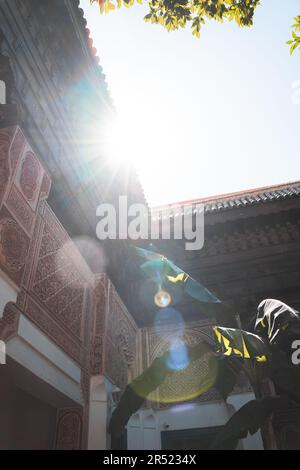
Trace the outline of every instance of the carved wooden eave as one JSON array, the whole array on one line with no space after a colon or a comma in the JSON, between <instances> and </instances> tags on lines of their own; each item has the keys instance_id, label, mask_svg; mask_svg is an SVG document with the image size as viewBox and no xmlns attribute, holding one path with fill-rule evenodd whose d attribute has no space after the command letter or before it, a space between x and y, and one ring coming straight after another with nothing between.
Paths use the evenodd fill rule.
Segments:
<instances>
[{"instance_id":1,"label":"carved wooden eave","mask_svg":"<svg viewBox=\"0 0 300 470\"><path fill-rule=\"evenodd\" d=\"M109 94L107 85L105 81L105 76L103 73L102 68L99 64L100 60L97 54L97 50L93 45L93 41L90 35L90 33L87 27L87 23L84 17L84 12L79 6L79 0L64 0L64 2L68 11L77 36L81 45L82 51L94 76L94 85L104 105L110 113L114 109L112 100ZM106 85L100 87L100 81Z\"/></svg>"},{"instance_id":2,"label":"carved wooden eave","mask_svg":"<svg viewBox=\"0 0 300 470\"><path fill-rule=\"evenodd\" d=\"M127 177L121 170L111 186L110 176L100 170L103 166L102 155L97 154L88 159L89 146L83 144L89 139L85 130L78 131L77 125L84 117L84 112L79 105L75 110L70 110L64 100L71 85L82 77L90 87L92 101L99 110L101 119L106 110L114 111L103 73L90 37L82 11L77 0L54 0L47 2L5 0L0 3L1 29L3 29L5 53L9 56L15 78L13 102L19 106L19 122L33 150L39 155L44 167L52 177L52 188L48 203L71 236L86 236L95 239L97 222L96 209L101 202L117 203L119 195L127 192L125 181ZM122 242L112 245L108 243L103 247L109 260L109 273L118 289L122 288L123 282L119 275L119 260L126 252L126 243ZM132 174L128 194L130 202L145 202L143 191L136 175ZM88 260L93 270L94 260ZM9 117L9 123L14 123L13 118ZM109 193L108 186L112 188Z\"/></svg>"},{"instance_id":3,"label":"carved wooden eave","mask_svg":"<svg viewBox=\"0 0 300 470\"><path fill-rule=\"evenodd\" d=\"M18 2L12 0L1 2L0 10L3 20L3 33L5 37L5 47L10 58L15 77L14 101L20 106L20 122L32 147L36 150L52 177L54 184L50 203L59 217L73 232L94 234L95 218L95 208L101 200L101 191L96 183L91 180L88 188L83 188L78 195L78 189L82 184L82 162L87 152L78 146L78 133L74 126L80 119L81 110L77 108L77 114L70 116L64 102L65 88L70 82L80 76L94 84L94 103L99 99L101 89L103 97L106 92L106 85L101 70L88 52L88 46L84 49L79 39L64 2L38 3L33 10L31 1ZM79 15L78 2L68 2L77 16ZM84 25L81 25L81 39L83 40L86 33ZM37 26L45 21L45 15L47 19L47 25L41 29ZM108 95L104 106L110 106ZM99 110L103 110L103 99L99 106ZM49 42L49 35L57 39ZM64 19L64 28L59 26ZM79 139L85 139L85 135L80 135ZM68 205L61 203L69 199Z\"/></svg>"}]
</instances>

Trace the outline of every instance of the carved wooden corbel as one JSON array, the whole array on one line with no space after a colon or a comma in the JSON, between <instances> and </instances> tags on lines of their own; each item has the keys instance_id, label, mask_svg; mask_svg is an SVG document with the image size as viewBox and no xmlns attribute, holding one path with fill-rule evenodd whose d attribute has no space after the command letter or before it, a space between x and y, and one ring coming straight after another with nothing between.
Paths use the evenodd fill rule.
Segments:
<instances>
[{"instance_id":1,"label":"carved wooden corbel","mask_svg":"<svg viewBox=\"0 0 300 470\"><path fill-rule=\"evenodd\" d=\"M17 335L19 323L20 315L20 311L16 305L12 302L8 302L4 310L3 316L0 320L0 340L6 342L13 337Z\"/></svg>"}]
</instances>

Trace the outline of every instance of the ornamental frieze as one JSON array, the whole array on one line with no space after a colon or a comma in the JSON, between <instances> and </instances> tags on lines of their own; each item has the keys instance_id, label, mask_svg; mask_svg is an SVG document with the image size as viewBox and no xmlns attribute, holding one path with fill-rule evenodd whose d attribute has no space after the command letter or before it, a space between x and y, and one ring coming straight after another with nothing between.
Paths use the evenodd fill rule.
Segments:
<instances>
[{"instance_id":1,"label":"ornamental frieze","mask_svg":"<svg viewBox=\"0 0 300 470\"><path fill-rule=\"evenodd\" d=\"M37 206L41 196L47 197L50 189L50 179L38 161L27 142L22 131L19 127L12 127L0 130L0 207L2 204L2 211L7 209L15 222L2 222L1 228L2 238L2 242L9 225L11 228L12 240L9 250L16 244L16 240L19 239L20 255L20 262L16 264L15 269L12 265L13 253L9 256L2 255L1 263L9 270L19 270L24 263L25 242L24 231L27 237L27 244L32 236L35 224L37 212ZM43 194L40 193L42 182L44 182ZM8 248L6 245L5 249L7 253Z\"/></svg>"},{"instance_id":2,"label":"ornamental frieze","mask_svg":"<svg viewBox=\"0 0 300 470\"><path fill-rule=\"evenodd\" d=\"M29 236L31 236L34 226L35 218L35 214L14 185L13 184L5 202L6 207L13 213L24 229Z\"/></svg>"},{"instance_id":3,"label":"ornamental frieze","mask_svg":"<svg viewBox=\"0 0 300 470\"><path fill-rule=\"evenodd\" d=\"M37 255L36 269L32 274L32 291L36 297L51 313L57 320L61 324L70 330L76 337L81 338L82 334L83 306L83 298L85 286L87 280L78 269L76 264L81 261L79 259L75 265L75 257L80 257L74 248L72 256L72 246L68 250L64 250L64 243L62 243L61 238L56 236L56 233L45 224L42 235L40 249ZM58 224L56 232L61 228ZM67 243L72 244L71 239Z\"/></svg>"},{"instance_id":4,"label":"ornamental frieze","mask_svg":"<svg viewBox=\"0 0 300 470\"><path fill-rule=\"evenodd\" d=\"M117 386L121 389L124 390L128 382L128 367L125 360L124 356L121 354L119 349L116 344L113 344L111 340L107 337L105 338L104 355L104 375L109 378L112 383Z\"/></svg>"},{"instance_id":5,"label":"ornamental frieze","mask_svg":"<svg viewBox=\"0 0 300 470\"><path fill-rule=\"evenodd\" d=\"M93 339L93 347L91 351L91 370L94 375L102 374L108 377L112 383L123 389L127 385L129 374L129 368L132 367L136 357L136 339L137 327L132 319L110 280L106 275L96 275L94 295L95 295L95 321Z\"/></svg>"},{"instance_id":6,"label":"ornamental frieze","mask_svg":"<svg viewBox=\"0 0 300 470\"><path fill-rule=\"evenodd\" d=\"M27 200L31 202L35 199L37 194L40 175L40 166L35 156L32 151L27 151L25 155L21 165L20 176L19 184L22 191Z\"/></svg>"},{"instance_id":7,"label":"ornamental frieze","mask_svg":"<svg viewBox=\"0 0 300 470\"><path fill-rule=\"evenodd\" d=\"M14 130L13 128L8 128L4 129L0 129L0 207L8 185L11 172L10 169L9 154L9 150Z\"/></svg>"},{"instance_id":8,"label":"ornamental frieze","mask_svg":"<svg viewBox=\"0 0 300 470\"><path fill-rule=\"evenodd\" d=\"M133 364L135 356L136 340L136 332L137 328L134 321L130 316L124 304L121 300L115 288L111 285L109 300L109 311L107 329L106 333L118 350L121 356L123 356L127 365L129 366Z\"/></svg>"},{"instance_id":9,"label":"ornamental frieze","mask_svg":"<svg viewBox=\"0 0 300 470\"><path fill-rule=\"evenodd\" d=\"M229 232L222 235L207 234L203 250L199 254L200 257L211 256L215 256L252 250L282 244L292 243L300 240L300 219L293 221L287 221L280 224L270 225L266 224L251 230L247 229L240 231Z\"/></svg>"},{"instance_id":10,"label":"ornamental frieze","mask_svg":"<svg viewBox=\"0 0 300 470\"><path fill-rule=\"evenodd\" d=\"M25 265L29 247L29 238L8 210L3 207L0 212L0 267L18 287L21 283L22 277Z\"/></svg>"},{"instance_id":11,"label":"ornamental frieze","mask_svg":"<svg viewBox=\"0 0 300 470\"><path fill-rule=\"evenodd\" d=\"M48 311L39 304L28 295L26 295L26 301L24 309L24 314L34 323L56 344L72 358L76 362L80 364L82 361L82 346L81 342L70 334L65 328L52 318Z\"/></svg>"},{"instance_id":12,"label":"ornamental frieze","mask_svg":"<svg viewBox=\"0 0 300 470\"><path fill-rule=\"evenodd\" d=\"M25 234L20 228L17 223L13 218L8 217L0 218L0 245L1 247L0 262L7 271L11 273L16 273L20 271L24 267L29 246L28 239Z\"/></svg>"}]
</instances>

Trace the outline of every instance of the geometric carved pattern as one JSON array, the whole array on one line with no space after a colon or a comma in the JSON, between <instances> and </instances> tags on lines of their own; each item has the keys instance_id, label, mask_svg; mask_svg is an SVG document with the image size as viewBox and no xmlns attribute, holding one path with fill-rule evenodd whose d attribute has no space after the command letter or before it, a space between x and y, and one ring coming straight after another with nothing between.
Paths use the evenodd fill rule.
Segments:
<instances>
[{"instance_id":1,"label":"geometric carved pattern","mask_svg":"<svg viewBox=\"0 0 300 470\"><path fill-rule=\"evenodd\" d=\"M36 211L36 207L38 203L42 181L44 175L44 171L39 162L36 156L30 148L31 147L26 146L26 150L19 162L16 170L15 183L18 188L20 192L24 197L26 201L30 206L33 211Z\"/></svg>"},{"instance_id":2,"label":"geometric carved pattern","mask_svg":"<svg viewBox=\"0 0 300 470\"><path fill-rule=\"evenodd\" d=\"M18 126L0 129L0 205L2 202L2 208L0 218L0 264L2 268L17 285L20 285L28 251L30 239L34 228L36 216L35 210L38 203L39 195L39 187L42 179L46 174L40 165L37 158L31 150L21 130ZM27 147L27 153L23 154Z\"/></svg>"},{"instance_id":3,"label":"geometric carved pattern","mask_svg":"<svg viewBox=\"0 0 300 470\"><path fill-rule=\"evenodd\" d=\"M104 275L93 291L93 301L86 311L85 302L87 285L91 280L91 273L75 246L45 201L50 193L51 181L35 155L31 150L21 130L17 127L0 130L0 201L3 205L0 214L0 266L21 289L17 301L24 314L56 344L81 366L81 384L85 403L88 399L90 373L104 373L117 385L124 389L128 381L128 367L132 366L135 358L135 340L137 328L116 292ZM68 412L59 418L57 441L57 448L80 448L81 432L81 416L76 412ZM18 316L7 310L0 324L0 334L5 338L17 333ZM96 314L94 328L89 328L87 319L95 303ZM40 200L45 200L38 210L38 205Z\"/></svg>"},{"instance_id":4,"label":"geometric carved pattern","mask_svg":"<svg viewBox=\"0 0 300 470\"><path fill-rule=\"evenodd\" d=\"M211 326L215 322L201 321L196 322L189 322L182 333L181 327L178 327L171 324L167 326L160 327L160 334L159 336L154 328L146 328L142 331L148 336L149 352L145 352L148 358L147 360L148 366L152 363L155 358L160 356L169 349L171 343L173 338L179 338L185 344L190 346L198 344L205 340L206 342L213 343L212 330Z\"/></svg>"},{"instance_id":5,"label":"geometric carved pattern","mask_svg":"<svg viewBox=\"0 0 300 470\"><path fill-rule=\"evenodd\" d=\"M7 129L1 129L0 132L0 206L9 180L10 171L9 162L9 148L11 141L12 131L11 127Z\"/></svg>"},{"instance_id":6,"label":"geometric carved pattern","mask_svg":"<svg viewBox=\"0 0 300 470\"><path fill-rule=\"evenodd\" d=\"M58 222L53 221L53 216L50 224L46 222L43 228L40 249L37 258L36 270L35 270L32 281L32 292L42 305L48 309L51 313L63 327L69 329L77 338L81 338L81 330L83 310L84 286L86 280L79 271L74 261L74 258L80 256L73 250L73 257L69 249L65 248L66 244L71 245L71 241L66 242L66 234L60 227Z\"/></svg>"},{"instance_id":7,"label":"geometric carved pattern","mask_svg":"<svg viewBox=\"0 0 300 470\"><path fill-rule=\"evenodd\" d=\"M126 360L126 362L130 367L133 363L135 358L135 333L130 327L127 321L121 318L118 324L118 329L116 333L115 338L117 342L119 350L124 356Z\"/></svg>"},{"instance_id":8,"label":"geometric carved pattern","mask_svg":"<svg viewBox=\"0 0 300 470\"><path fill-rule=\"evenodd\" d=\"M1 248L0 261L3 266L10 272L16 272L21 270L24 266L28 249L28 241L21 230L16 221L10 218L3 218L0 222L0 244Z\"/></svg>"},{"instance_id":9,"label":"geometric carved pattern","mask_svg":"<svg viewBox=\"0 0 300 470\"><path fill-rule=\"evenodd\" d=\"M132 365L135 358L135 349L136 327L128 313L126 308L120 298L115 289L111 287L110 292L108 321L106 334L117 348L120 355L123 356L128 366Z\"/></svg>"},{"instance_id":10,"label":"geometric carved pattern","mask_svg":"<svg viewBox=\"0 0 300 470\"><path fill-rule=\"evenodd\" d=\"M189 363L188 357L183 354L182 358L178 357L178 361L183 360L183 364L187 361L182 370L177 370L172 374L168 375L162 384L153 392L149 395L147 406L149 407L161 409L167 408L173 400L179 403L186 401L193 402L219 401L222 399L216 389L212 388L205 392L199 395L199 391L202 387L208 377L210 352L196 361ZM210 327L215 323L213 319L211 321L205 320L200 321L188 322L185 327L172 324L161 326L159 332L154 328L145 328L141 330L140 354L142 355L142 369L144 370L151 365L155 358L162 356L165 352L169 350L171 343L179 339L182 345L191 346L205 342L209 344L213 344L212 328ZM233 393L239 393L242 391L249 391L249 382L237 386Z\"/></svg>"},{"instance_id":11,"label":"geometric carved pattern","mask_svg":"<svg viewBox=\"0 0 300 470\"><path fill-rule=\"evenodd\" d=\"M57 321L55 321L43 307L35 302L29 295L25 295L26 299L25 303L24 312L29 318L34 323L55 343L75 361L79 364L82 360L81 351L81 345L79 341L74 338L66 331L64 327L59 325Z\"/></svg>"},{"instance_id":12,"label":"geometric carved pattern","mask_svg":"<svg viewBox=\"0 0 300 470\"><path fill-rule=\"evenodd\" d=\"M20 223L28 235L31 235L33 228L35 219L35 215L33 211L27 203L17 188L13 185L8 195L7 199L5 203L6 207L11 211Z\"/></svg>"},{"instance_id":13,"label":"geometric carved pattern","mask_svg":"<svg viewBox=\"0 0 300 470\"><path fill-rule=\"evenodd\" d=\"M103 354L104 344L103 337L105 337L101 334L102 335L95 335L93 338L93 342L91 350L91 366L90 364L91 375L97 375L102 374L103 370Z\"/></svg>"},{"instance_id":14,"label":"geometric carved pattern","mask_svg":"<svg viewBox=\"0 0 300 470\"><path fill-rule=\"evenodd\" d=\"M82 315L90 312L84 312L84 301L87 282L91 273L71 240L45 201L37 212L38 202L47 199L51 185L51 180L32 151L19 127L0 129L0 196L3 203L0 213L0 267L21 290L17 300L20 309L33 322L54 342L74 360L82 366L85 374L89 374L88 354L82 341L84 328L88 329ZM8 331L8 324L4 317L1 322L2 330ZM87 337L85 344L91 344L91 331L86 331Z\"/></svg>"},{"instance_id":15,"label":"geometric carved pattern","mask_svg":"<svg viewBox=\"0 0 300 470\"><path fill-rule=\"evenodd\" d=\"M157 389L158 401L159 403L178 402L194 399L198 397L199 393L209 376L210 371L209 362L211 357L211 353L207 353L199 359L189 364L181 370L177 370L172 374L166 377L166 378L162 385ZM211 394L207 397L207 399L212 400ZM204 387L204 392L208 389ZM203 398L202 392L200 396Z\"/></svg>"},{"instance_id":16,"label":"geometric carved pattern","mask_svg":"<svg viewBox=\"0 0 300 470\"><path fill-rule=\"evenodd\" d=\"M87 304L86 300L87 284L93 280L92 274L79 252L51 210L45 201L42 210L34 216L34 230L31 230L31 240L29 248L29 238L22 230L4 206L0 213L0 254L1 268L7 272L11 269L10 277L20 286L21 278L17 282L16 275L23 274L24 264L26 268L17 302L23 313L52 341L77 363L81 365L81 383L84 402L88 402L89 397L90 367L89 359L93 342L92 329L89 325L89 317L92 317L93 301ZM4 318L0 324L0 330L5 335L14 331L12 323ZM43 189L45 196L51 185L47 178ZM63 420L62 430L66 428L71 416ZM18 191L16 187L12 186L10 193ZM21 234L26 241L26 245L20 238ZM60 442L65 441L60 433ZM64 447L72 445L64 443ZM17 242L16 247L11 244ZM72 421L78 418L73 416ZM73 435L72 442L76 441ZM103 353L101 346L101 358Z\"/></svg>"},{"instance_id":17,"label":"geometric carved pattern","mask_svg":"<svg viewBox=\"0 0 300 470\"><path fill-rule=\"evenodd\" d=\"M92 333L93 343L90 352L90 369L91 375L96 375L103 374L104 341L103 341L105 330L106 311L107 303L107 298L108 284L107 279L105 275L96 275L95 278L93 289L94 298L95 302L94 313L95 311L94 320L94 324L92 329Z\"/></svg>"},{"instance_id":18,"label":"geometric carved pattern","mask_svg":"<svg viewBox=\"0 0 300 470\"><path fill-rule=\"evenodd\" d=\"M207 377L210 354L207 354L199 360L194 362L168 376L162 384L149 397L147 405L156 408L164 408L169 406L168 402L175 401L180 402L184 401L184 397L189 397L188 401L204 401L221 400L219 395L213 388L197 398L197 392L202 381ZM203 321L189 322L183 332L181 327L171 324L160 327L159 336L154 328L146 328L142 330L142 335L148 338L142 343L149 346L142 354L146 359L145 367L149 367L155 358L160 356L170 349L170 345L175 338L180 340L185 346L192 346L204 342L213 343L211 326L213 322Z\"/></svg>"},{"instance_id":19,"label":"geometric carved pattern","mask_svg":"<svg viewBox=\"0 0 300 470\"><path fill-rule=\"evenodd\" d=\"M207 236L203 250L199 252L200 257L209 255L212 256L239 252L264 247L276 245L283 243L289 243L300 240L300 219L295 222L287 221L286 223L276 224L276 226L267 225L258 227L254 230L248 230L246 229L242 232L236 231L225 234L222 236L218 235Z\"/></svg>"},{"instance_id":20,"label":"geometric carved pattern","mask_svg":"<svg viewBox=\"0 0 300 470\"><path fill-rule=\"evenodd\" d=\"M106 275L96 275L94 285L95 309L96 310L94 331L95 335L102 335L104 334L108 302L108 280Z\"/></svg>"},{"instance_id":21,"label":"geometric carved pattern","mask_svg":"<svg viewBox=\"0 0 300 470\"><path fill-rule=\"evenodd\" d=\"M29 247L29 238L9 212L3 207L0 213L0 268L18 285L20 285Z\"/></svg>"},{"instance_id":22,"label":"geometric carved pattern","mask_svg":"<svg viewBox=\"0 0 300 470\"><path fill-rule=\"evenodd\" d=\"M128 384L128 368L132 366L136 356L136 334L137 328L111 282L106 275L100 275L96 277L94 289L95 301L95 321L93 337L93 346L91 352L91 373L95 375L102 374L106 376L116 385L122 389Z\"/></svg>"},{"instance_id":23,"label":"geometric carved pattern","mask_svg":"<svg viewBox=\"0 0 300 470\"><path fill-rule=\"evenodd\" d=\"M37 191L38 187L38 180L40 168L39 169L39 164L32 151L28 151L25 155L21 166L20 183L20 187L23 193L29 201L32 201Z\"/></svg>"},{"instance_id":24,"label":"geometric carved pattern","mask_svg":"<svg viewBox=\"0 0 300 470\"><path fill-rule=\"evenodd\" d=\"M104 353L105 357L104 364L104 374L110 378L112 382L122 389L128 384L128 368L132 366L136 356L136 334L137 328L135 324L112 284L110 282L110 286L108 299L109 303L104 340Z\"/></svg>"},{"instance_id":25,"label":"geometric carved pattern","mask_svg":"<svg viewBox=\"0 0 300 470\"><path fill-rule=\"evenodd\" d=\"M116 345L112 343L110 339L105 336L104 357L104 375L109 378L111 382L118 386L120 389L124 389L128 382L128 367L124 358L120 353L120 351Z\"/></svg>"}]
</instances>

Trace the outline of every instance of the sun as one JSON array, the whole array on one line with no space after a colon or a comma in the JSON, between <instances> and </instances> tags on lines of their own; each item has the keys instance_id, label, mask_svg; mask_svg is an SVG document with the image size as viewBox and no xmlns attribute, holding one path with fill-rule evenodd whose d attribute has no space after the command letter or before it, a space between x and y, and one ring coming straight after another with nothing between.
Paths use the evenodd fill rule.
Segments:
<instances>
[{"instance_id":1,"label":"sun","mask_svg":"<svg viewBox=\"0 0 300 470\"><path fill-rule=\"evenodd\" d=\"M166 184L169 178L171 178L175 167L178 168L178 162L174 161L173 157L174 153L174 137L172 132L169 128L169 120L165 118L162 122L152 108L137 114L137 107L132 107L132 109L127 109L127 113L118 113L109 117L101 127L101 147L109 161L111 166L117 169L118 167L127 168L134 168L143 186L144 192L150 205L154 205L148 200L148 195L154 195L157 201L162 200L166 191Z\"/></svg>"},{"instance_id":2,"label":"sun","mask_svg":"<svg viewBox=\"0 0 300 470\"><path fill-rule=\"evenodd\" d=\"M114 164L125 164L132 165L137 168L138 168L143 159L144 151L144 134L142 126L137 126L135 121L131 119L129 114L125 119L119 114L108 119L104 126L103 139L105 153Z\"/></svg>"}]
</instances>

